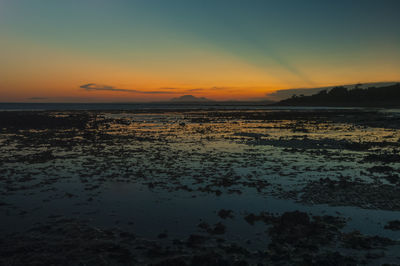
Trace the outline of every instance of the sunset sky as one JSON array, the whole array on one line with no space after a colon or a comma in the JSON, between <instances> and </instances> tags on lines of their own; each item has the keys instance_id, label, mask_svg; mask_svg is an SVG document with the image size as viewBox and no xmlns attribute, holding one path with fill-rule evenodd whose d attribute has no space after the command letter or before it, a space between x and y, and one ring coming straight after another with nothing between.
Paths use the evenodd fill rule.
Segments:
<instances>
[{"instance_id":1,"label":"sunset sky","mask_svg":"<svg viewBox=\"0 0 400 266\"><path fill-rule=\"evenodd\" d=\"M0 102L72 102L157 101L188 94L218 100L265 98L266 94L281 89L319 87L344 84L389 81L400 81L400 0L350 0L336 1L306 0L302 1L232 0L107 0L0 0Z\"/></svg>"}]
</instances>

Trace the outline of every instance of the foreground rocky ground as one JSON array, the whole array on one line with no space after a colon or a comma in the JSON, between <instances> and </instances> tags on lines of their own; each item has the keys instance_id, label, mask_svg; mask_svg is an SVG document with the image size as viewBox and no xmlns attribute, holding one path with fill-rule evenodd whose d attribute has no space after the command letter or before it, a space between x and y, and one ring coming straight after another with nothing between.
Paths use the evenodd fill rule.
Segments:
<instances>
[{"instance_id":1,"label":"foreground rocky ground","mask_svg":"<svg viewBox=\"0 0 400 266\"><path fill-rule=\"evenodd\" d=\"M400 117L395 113L358 110L279 111L160 111L155 112L83 111L0 112L0 215L2 219L0 231L0 265L297 265L400 265L400 259Z\"/></svg>"}]
</instances>

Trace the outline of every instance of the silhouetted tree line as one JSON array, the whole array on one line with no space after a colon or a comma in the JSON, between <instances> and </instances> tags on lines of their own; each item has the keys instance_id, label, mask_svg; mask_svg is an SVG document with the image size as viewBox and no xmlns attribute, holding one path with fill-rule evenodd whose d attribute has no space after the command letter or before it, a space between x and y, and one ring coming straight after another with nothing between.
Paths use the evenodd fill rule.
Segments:
<instances>
[{"instance_id":1,"label":"silhouetted tree line","mask_svg":"<svg viewBox=\"0 0 400 266\"><path fill-rule=\"evenodd\" d=\"M342 86L335 87L330 90L323 90L310 96L299 95L301 96L293 95L291 98L280 101L277 105L309 106L400 106L400 83L383 87L371 87L364 89L360 88L361 84L357 84L352 90Z\"/></svg>"}]
</instances>

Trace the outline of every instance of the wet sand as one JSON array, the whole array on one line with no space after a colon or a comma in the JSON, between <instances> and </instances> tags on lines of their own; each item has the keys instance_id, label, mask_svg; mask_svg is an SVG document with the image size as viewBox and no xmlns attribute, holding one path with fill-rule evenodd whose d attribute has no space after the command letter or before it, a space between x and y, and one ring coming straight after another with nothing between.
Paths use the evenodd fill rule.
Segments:
<instances>
[{"instance_id":1,"label":"wet sand","mask_svg":"<svg viewBox=\"0 0 400 266\"><path fill-rule=\"evenodd\" d=\"M400 114L375 110L236 110L78 111L28 111L0 112L0 265L322 265L400 265Z\"/></svg>"}]
</instances>

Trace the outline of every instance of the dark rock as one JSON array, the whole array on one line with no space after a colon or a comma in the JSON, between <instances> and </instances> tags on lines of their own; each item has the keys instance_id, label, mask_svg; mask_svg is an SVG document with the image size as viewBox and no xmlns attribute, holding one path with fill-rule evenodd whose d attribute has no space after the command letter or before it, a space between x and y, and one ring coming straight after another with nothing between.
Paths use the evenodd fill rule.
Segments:
<instances>
[{"instance_id":1,"label":"dark rock","mask_svg":"<svg viewBox=\"0 0 400 266\"><path fill-rule=\"evenodd\" d=\"M222 218L223 219L231 218L231 220L234 216L233 217L233 212L232 210L228 210L222 209L218 212L218 216Z\"/></svg>"},{"instance_id":2,"label":"dark rock","mask_svg":"<svg viewBox=\"0 0 400 266\"><path fill-rule=\"evenodd\" d=\"M389 221L385 226L384 228L387 229L395 231L400 230L400 220L392 220L394 221Z\"/></svg>"}]
</instances>

